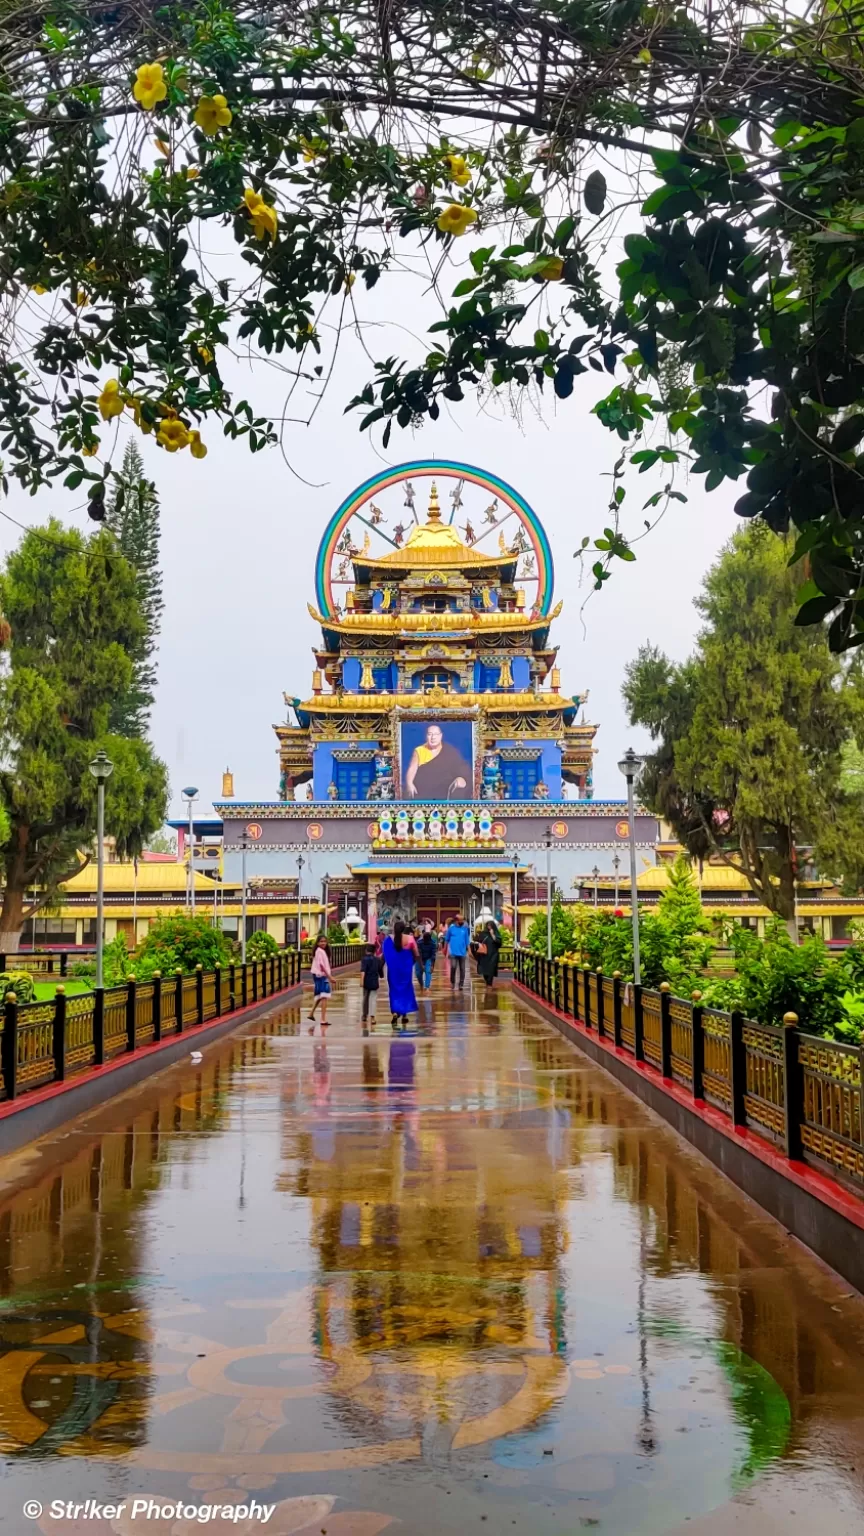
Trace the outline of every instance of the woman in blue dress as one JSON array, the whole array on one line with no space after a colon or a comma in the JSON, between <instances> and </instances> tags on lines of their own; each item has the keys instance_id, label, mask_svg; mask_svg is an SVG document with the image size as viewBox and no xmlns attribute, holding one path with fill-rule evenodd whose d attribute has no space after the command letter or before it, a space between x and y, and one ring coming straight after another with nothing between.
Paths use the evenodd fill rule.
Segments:
<instances>
[{"instance_id":1,"label":"woman in blue dress","mask_svg":"<svg viewBox=\"0 0 864 1536\"><path fill-rule=\"evenodd\" d=\"M407 1025L407 1013L417 1011L417 1003L413 985L413 971L416 954L415 948L405 941L405 925L400 919L394 923L393 937L388 936L384 941L383 952L387 975L391 1012L391 1027L395 1028L400 1017L403 1023Z\"/></svg>"}]
</instances>

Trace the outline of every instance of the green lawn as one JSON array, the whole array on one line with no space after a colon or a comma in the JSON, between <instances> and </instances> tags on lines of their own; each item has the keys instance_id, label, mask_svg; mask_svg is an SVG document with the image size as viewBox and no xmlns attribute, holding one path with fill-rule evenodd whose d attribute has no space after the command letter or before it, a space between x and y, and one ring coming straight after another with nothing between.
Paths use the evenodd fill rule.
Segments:
<instances>
[{"instance_id":1,"label":"green lawn","mask_svg":"<svg viewBox=\"0 0 864 1536\"><path fill-rule=\"evenodd\" d=\"M48 1001L54 998L57 985L62 983L68 996L92 990L90 983L85 980L70 977L64 978L58 976L45 980L34 982L35 994L35 1001Z\"/></svg>"}]
</instances>

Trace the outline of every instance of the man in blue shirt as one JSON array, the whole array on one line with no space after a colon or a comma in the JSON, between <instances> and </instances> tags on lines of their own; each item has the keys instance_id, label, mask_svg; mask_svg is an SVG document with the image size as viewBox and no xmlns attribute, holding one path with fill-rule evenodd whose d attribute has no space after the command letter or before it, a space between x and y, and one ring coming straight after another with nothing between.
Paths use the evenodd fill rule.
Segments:
<instances>
[{"instance_id":1,"label":"man in blue shirt","mask_svg":"<svg viewBox=\"0 0 864 1536\"><path fill-rule=\"evenodd\" d=\"M447 929L446 938L447 951L450 959L450 987L455 988L457 971L459 976L459 990L464 990L465 976L465 960L468 950L470 937L468 928L461 915L457 914Z\"/></svg>"}]
</instances>

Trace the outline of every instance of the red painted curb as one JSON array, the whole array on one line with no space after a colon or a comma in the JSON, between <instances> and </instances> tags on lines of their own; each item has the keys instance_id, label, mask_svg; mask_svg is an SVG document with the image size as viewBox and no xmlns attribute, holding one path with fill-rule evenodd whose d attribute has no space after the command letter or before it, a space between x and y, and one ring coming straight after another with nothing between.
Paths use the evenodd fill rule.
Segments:
<instances>
[{"instance_id":1,"label":"red painted curb","mask_svg":"<svg viewBox=\"0 0 864 1536\"><path fill-rule=\"evenodd\" d=\"M860 1229L864 1232L864 1201L829 1176L812 1169L804 1163L793 1161L746 1127L736 1127L719 1111L703 1100L694 1100L675 1080L663 1078L650 1063L636 1061L630 1053L586 1026L583 1021L561 1011L514 978L513 984L550 1014L566 1022L571 1029L589 1039L594 1047L622 1062L637 1076L643 1076L667 1096L720 1134L728 1141L740 1146L765 1165Z\"/></svg>"}]
</instances>

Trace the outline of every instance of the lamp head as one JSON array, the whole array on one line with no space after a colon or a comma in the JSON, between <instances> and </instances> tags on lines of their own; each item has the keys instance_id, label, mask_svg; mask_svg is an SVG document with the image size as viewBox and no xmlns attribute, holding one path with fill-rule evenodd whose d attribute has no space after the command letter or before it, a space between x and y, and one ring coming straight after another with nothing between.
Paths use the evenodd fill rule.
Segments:
<instances>
[{"instance_id":1,"label":"lamp head","mask_svg":"<svg viewBox=\"0 0 864 1536\"><path fill-rule=\"evenodd\" d=\"M181 791L182 797L190 801L197 799L199 791L198 791L197 787L186 787Z\"/></svg>"},{"instance_id":2,"label":"lamp head","mask_svg":"<svg viewBox=\"0 0 864 1536\"><path fill-rule=\"evenodd\" d=\"M634 753L633 749L629 748L621 760L619 760L618 767L629 783L636 777L642 766L643 759Z\"/></svg>"},{"instance_id":3,"label":"lamp head","mask_svg":"<svg viewBox=\"0 0 864 1536\"><path fill-rule=\"evenodd\" d=\"M103 783L112 775L114 765L107 755L101 748L89 765L89 771L96 780Z\"/></svg>"}]
</instances>

